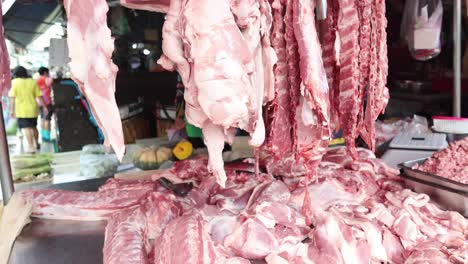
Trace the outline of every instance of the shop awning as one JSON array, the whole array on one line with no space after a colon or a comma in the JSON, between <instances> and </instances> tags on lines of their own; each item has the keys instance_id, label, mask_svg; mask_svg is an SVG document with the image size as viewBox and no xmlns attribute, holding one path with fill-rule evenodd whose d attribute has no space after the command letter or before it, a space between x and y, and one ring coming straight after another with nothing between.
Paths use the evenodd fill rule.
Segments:
<instances>
[{"instance_id":1,"label":"shop awning","mask_svg":"<svg viewBox=\"0 0 468 264\"><path fill-rule=\"evenodd\" d=\"M32 1L16 0L5 13L3 18L4 20L5 37L19 46L25 47L42 34L52 25L56 22L61 20L63 12L63 6L56 1ZM3 2L13 2L8 0Z\"/></svg>"}]
</instances>

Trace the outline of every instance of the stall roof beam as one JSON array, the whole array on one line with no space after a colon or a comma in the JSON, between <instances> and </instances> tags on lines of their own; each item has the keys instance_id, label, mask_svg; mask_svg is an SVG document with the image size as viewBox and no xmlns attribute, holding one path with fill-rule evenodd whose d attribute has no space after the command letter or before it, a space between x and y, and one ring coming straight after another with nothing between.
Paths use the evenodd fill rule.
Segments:
<instances>
[{"instance_id":1,"label":"stall roof beam","mask_svg":"<svg viewBox=\"0 0 468 264\"><path fill-rule=\"evenodd\" d=\"M0 0L1 1L2 1L2 16L6 16L5 15L10 9L16 1L17 0L5 0L5 1Z\"/></svg>"}]
</instances>

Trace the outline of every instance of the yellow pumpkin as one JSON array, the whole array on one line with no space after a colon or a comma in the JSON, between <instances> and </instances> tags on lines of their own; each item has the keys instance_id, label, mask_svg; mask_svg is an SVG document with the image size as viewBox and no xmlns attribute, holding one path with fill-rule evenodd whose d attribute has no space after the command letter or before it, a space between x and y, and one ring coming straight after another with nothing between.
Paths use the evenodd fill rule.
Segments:
<instances>
[{"instance_id":1,"label":"yellow pumpkin","mask_svg":"<svg viewBox=\"0 0 468 264\"><path fill-rule=\"evenodd\" d=\"M143 170L148 170L157 169L164 162L172 158L171 149L164 147L160 147L158 148L145 148L136 153L133 161L135 166Z\"/></svg>"}]
</instances>

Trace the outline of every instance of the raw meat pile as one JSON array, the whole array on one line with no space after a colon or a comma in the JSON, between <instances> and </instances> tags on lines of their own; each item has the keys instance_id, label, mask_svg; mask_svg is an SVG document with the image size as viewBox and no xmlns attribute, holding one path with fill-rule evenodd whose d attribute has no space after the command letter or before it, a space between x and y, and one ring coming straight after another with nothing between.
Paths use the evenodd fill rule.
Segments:
<instances>
[{"instance_id":1,"label":"raw meat pile","mask_svg":"<svg viewBox=\"0 0 468 264\"><path fill-rule=\"evenodd\" d=\"M468 138L467 138L451 143L448 148L439 151L435 153L427 160L421 165L415 165L415 167L413 168L423 171L443 177L464 184L468 184Z\"/></svg>"},{"instance_id":2,"label":"raw meat pile","mask_svg":"<svg viewBox=\"0 0 468 264\"><path fill-rule=\"evenodd\" d=\"M358 149L360 160L356 161L349 157L344 148L327 151L318 169L316 180L308 186L310 196L299 183L304 177L277 179L263 173L261 178L227 170L226 188L221 188L213 177L208 177L205 159L177 162L174 168L153 177L180 177L178 181L192 181L196 186L184 197L176 196L170 191L162 187L158 181L127 181L111 179L96 192L78 192L50 190L29 190L20 192L33 206L33 216L46 218L84 220L107 219L107 225L103 253L104 263L178 263L252 263L282 264L287 263L467 263L468 222L460 213L441 210L431 202L428 196L405 189L393 169L387 167L368 150ZM187 174L186 167L195 168ZM309 202L310 207L302 205ZM301 208L312 208L305 211Z\"/></svg>"},{"instance_id":3,"label":"raw meat pile","mask_svg":"<svg viewBox=\"0 0 468 264\"><path fill-rule=\"evenodd\" d=\"M9 58L4 37L4 32L2 14L2 4L0 1L0 97L5 94L7 93L11 86L11 74L9 66L10 65L9 60Z\"/></svg>"}]
</instances>

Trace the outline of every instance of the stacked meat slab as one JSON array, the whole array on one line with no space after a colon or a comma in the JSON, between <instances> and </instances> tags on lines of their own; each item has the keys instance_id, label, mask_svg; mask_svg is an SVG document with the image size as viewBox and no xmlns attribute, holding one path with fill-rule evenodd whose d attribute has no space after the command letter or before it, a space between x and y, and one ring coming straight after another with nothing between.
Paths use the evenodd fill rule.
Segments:
<instances>
[{"instance_id":1,"label":"stacked meat slab","mask_svg":"<svg viewBox=\"0 0 468 264\"><path fill-rule=\"evenodd\" d=\"M468 221L457 212L440 210L425 194L419 194L405 188L393 169L388 168L368 150L358 149L359 162L350 158L345 149L341 148L327 152L317 170L315 181L307 187L310 194L305 201L306 189L300 185L301 177L278 180L267 174L260 180L253 176L227 170L227 179L225 189L220 187L206 169L206 159L177 162L173 168L153 176L153 180L127 181L111 179L96 192L78 192L50 190L29 190L20 193L33 205L33 216L55 219L89 220L102 219L107 220L103 258L104 263L156 263L160 264L209 263L251 263L254 259L260 263L279 264L288 263L466 263ZM187 196L181 197L164 188L156 179L164 177L192 182L195 186ZM311 204L311 210L304 212L302 208L305 202ZM196 168L187 172L186 167Z\"/></svg>"}]
</instances>

